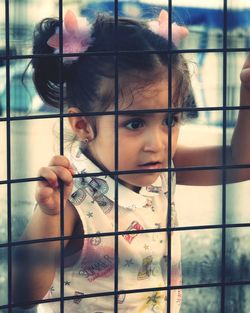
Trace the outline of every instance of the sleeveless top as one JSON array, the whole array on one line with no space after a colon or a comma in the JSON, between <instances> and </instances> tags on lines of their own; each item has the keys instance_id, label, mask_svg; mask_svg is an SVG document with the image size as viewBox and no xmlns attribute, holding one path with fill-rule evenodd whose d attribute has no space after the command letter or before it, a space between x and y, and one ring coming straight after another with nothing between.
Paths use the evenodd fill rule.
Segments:
<instances>
[{"instance_id":1,"label":"sleeveless top","mask_svg":"<svg viewBox=\"0 0 250 313\"><path fill-rule=\"evenodd\" d=\"M167 286L168 261L167 254L168 250L167 235L165 231L158 232L154 231L150 232L159 228L166 228L167 222L168 193L167 174L163 172L153 185L141 188L140 193L136 193L118 182L118 231L123 232L136 230L150 230L143 233L124 233L114 236L115 226L115 181L109 176L95 176L79 178L75 178L73 191L69 199L76 209L82 222L85 235L92 235L84 239L84 244L76 262L72 262L73 256L65 258L64 281L64 296L69 296L95 294L95 297L91 297L64 301L64 312L80 313L114 313L114 295L100 296L96 294L108 292L112 293L115 289L115 258L118 258L118 265L117 290L124 291L118 298L118 311L131 313L162 312L167 312L167 291L142 291L142 289L163 287ZM181 285L181 254L179 232L171 232L171 286ZM77 173L101 173L100 169L79 150L75 150L71 156L71 163ZM170 294L171 313L178 313L180 308L182 295L181 290L173 289ZM60 269L58 269L51 287L45 298L50 299L60 296ZM39 305L38 313L60 313L60 302L51 302ZM172 201L171 212L172 227L177 226L177 217L174 204ZM172 191L174 191L175 183L175 175L172 175ZM124 292L135 289L141 290L134 293ZM115 255L115 244L118 251ZM105 237L100 235L106 233Z\"/></svg>"}]
</instances>

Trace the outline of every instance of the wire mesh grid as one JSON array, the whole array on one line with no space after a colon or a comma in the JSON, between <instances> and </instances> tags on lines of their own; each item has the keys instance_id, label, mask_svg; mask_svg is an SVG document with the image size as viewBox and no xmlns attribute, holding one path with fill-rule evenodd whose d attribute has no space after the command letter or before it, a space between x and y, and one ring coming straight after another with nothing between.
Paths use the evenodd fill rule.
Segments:
<instances>
[{"instance_id":1,"label":"wire mesh grid","mask_svg":"<svg viewBox=\"0 0 250 313\"><path fill-rule=\"evenodd\" d=\"M131 293L142 293L148 291L167 291L167 313L170 313L171 301L171 290L213 287L217 287L221 289L220 312L225 313L225 287L230 286L250 285L250 280L229 282L225 279L226 271L226 228L249 227L250 223L232 224L226 224L226 170L250 167L249 165L227 165L226 154L226 139L227 111L238 110L238 106L227 108L227 52L233 52L248 51L245 48L227 48L227 1L224 0L223 10L224 14L223 39L223 49L215 49L172 50L169 44L169 51L119 51L117 47L115 51L88 53L90 55L113 55L115 59L115 112L89 112L88 116L115 115L115 169L112 173L108 172L87 174L88 177L106 176L111 174L114 178L115 184L115 225L114 232L87 234L73 237L64 235L64 222L63 189L61 184L61 191L60 236L56 238L42 239L30 241L13 241L11 232L12 226L11 193L12 185L18 183L40 181L41 177L34 177L13 179L11 173L11 122L18 120L57 118L60 120L60 154L64 155L64 119L73 115L64 113L63 104L63 83L60 84L61 105L59 114L36 116L11 116L10 101L10 60L16 59L43 58L47 55L20 55L12 56L10 52L9 15L9 1L5 0L6 48L6 55L0 58L6 61L6 117L1 117L0 121L6 122L7 148L7 179L0 180L0 185L7 185L8 238L7 243L1 243L0 248L7 248L8 252L8 305L0 305L0 310L7 310L11 313L19 304L12 304L12 249L17 246L52 241L60 241L61 245L60 262L60 297L51 299L35 301L28 304L34 304L50 302L60 302L60 312L64 312L64 301L103 296L114 296L114 312L118 312L118 302L119 296ZM166 53L170 55L167 75L168 79L168 108L161 110L147 110L146 113L161 112L166 112L170 114L177 111L183 112L188 111L221 111L223 115L223 163L219 166L173 168L171 162L172 130L169 125L168 138L168 168L163 170L155 170L159 172L173 173L183 171L218 170L222 171L222 223L217 225L211 225L176 227L171 226L171 187L171 175L168 175L168 188L169 192L168 203L168 219L166 228L120 231L119 226L118 211L119 195L118 191L119 175L124 174L145 173L145 171L120 171L118 161L118 116L128 111L119 111L118 87L119 75L118 71L119 55L149 53ZM216 107L204 108L171 108L172 90L172 75L171 56L179 52L186 54L196 52L208 52L223 53L223 104L221 108ZM85 239L85 238L113 236L115 241L114 268L114 290L109 292L64 296L64 241L70 239ZM171 286L171 233L189 230L201 230L204 229L221 229L221 281L217 283L194 284L175 286ZM118 259L119 255L119 236L131 234L156 233L167 232L168 243L166 248L168 260L167 286L162 287L135 289L119 290L119 283L118 279L119 273ZM172 34L171 27L172 1L168 0L169 12L169 42L171 42ZM118 0L114 0L115 28L117 30L118 18ZM63 1L59 0L59 18L62 22L63 12ZM60 51L63 51L62 23L60 23ZM64 53L59 53L56 57L60 59L62 68ZM85 174L77 174L73 178L85 177ZM250 108L245 106L242 110ZM114 37L116 43L116 31Z\"/></svg>"}]
</instances>

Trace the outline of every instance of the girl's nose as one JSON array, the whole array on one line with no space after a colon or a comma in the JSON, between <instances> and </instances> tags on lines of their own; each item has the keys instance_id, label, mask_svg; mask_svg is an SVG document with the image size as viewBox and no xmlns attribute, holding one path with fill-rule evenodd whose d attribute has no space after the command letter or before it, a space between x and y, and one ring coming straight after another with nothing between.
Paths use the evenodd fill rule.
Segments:
<instances>
[{"instance_id":1,"label":"girl's nose","mask_svg":"<svg viewBox=\"0 0 250 313\"><path fill-rule=\"evenodd\" d=\"M145 134L144 149L145 152L159 152L163 149L166 149L167 145L168 136L166 132L160 131L162 130L156 129L158 130L152 130L147 132L147 134Z\"/></svg>"}]
</instances>

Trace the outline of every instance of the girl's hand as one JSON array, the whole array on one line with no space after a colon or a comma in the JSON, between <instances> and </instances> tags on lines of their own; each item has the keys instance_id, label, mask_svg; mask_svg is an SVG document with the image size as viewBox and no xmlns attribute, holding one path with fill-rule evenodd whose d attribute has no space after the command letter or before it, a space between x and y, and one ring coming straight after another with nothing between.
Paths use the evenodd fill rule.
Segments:
<instances>
[{"instance_id":1,"label":"girl's hand","mask_svg":"<svg viewBox=\"0 0 250 313\"><path fill-rule=\"evenodd\" d=\"M250 105L250 52L248 55L241 71L240 77L241 81L240 98L240 105L243 106ZM244 115L246 113L245 111ZM248 122L249 124L249 121Z\"/></svg>"},{"instance_id":2,"label":"girl's hand","mask_svg":"<svg viewBox=\"0 0 250 313\"><path fill-rule=\"evenodd\" d=\"M73 185L73 178L74 170L71 168L69 160L64 156L58 155L59 156L54 156L50 162L48 167L42 167L39 171L38 175L43 177L45 180L38 182L37 187L35 198L40 208L45 214L52 215L56 215L60 214L60 190L59 179L63 184L60 185L64 187L64 207L66 202L72 191Z\"/></svg>"}]
</instances>

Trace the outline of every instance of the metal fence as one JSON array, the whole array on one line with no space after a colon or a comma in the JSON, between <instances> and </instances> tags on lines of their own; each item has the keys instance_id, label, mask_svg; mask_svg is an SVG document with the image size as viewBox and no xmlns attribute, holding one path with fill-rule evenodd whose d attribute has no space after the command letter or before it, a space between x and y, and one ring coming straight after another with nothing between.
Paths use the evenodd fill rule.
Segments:
<instances>
[{"instance_id":1,"label":"metal fence","mask_svg":"<svg viewBox=\"0 0 250 313\"><path fill-rule=\"evenodd\" d=\"M172 227L170 218L165 229L169 240L166 249L171 265L171 232L178 232L182 235L183 253L183 286L171 286L171 268L168 269L168 286L154 288L155 291L166 291L167 298L170 299L171 290L178 288L183 290L182 313L247 313L250 309L250 251L249 247L250 229L250 218L246 214L242 220L239 216L238 200L233 203L235 194L230 198L231 189L226 185L226 173L234 168L226 165L225 150L231 126L234 124L239 108L236 102L239 96L239 87L235 82L241 67L241 62L249 49L248 27L246 33L239 32L238 28L232 30L228 15L231 10L230 1L222 0L221 5L221 30L218 26L211 28L207 34L203 25L192 25L191 40L182 42L181 51L187 59L194 60L198 65L199 74L192 80L196 106L185 110L199 113L199 124L217 125L220 129L223 149L223 164L213 169L223 172L223 183L218 192L219 196L211 203L218 208L219 213L209 222L205 220L200 223L191 222L177 227ZM49 122L57 120L59 136L57 140L59 153L63 155L65 151L64 138L64 126L67 116L61 106L60 110L51 111L35 97L35 93L29 79L25 86L21 82L24 65L31 59L45 56L35 56L25 50L12 49L12 42L26 31L22 28L22 33L15 34L11 32L12 27L10 8L13 2L6 0L0 3L5 8L4 28L5 46L0 55L0 102L1 106L0 125L0 143L6 147L0 155L0 165L0 194L2 198L0 213L0 265L1 269L0 280L0 312L22 312L12 302L11 287L13 248L30 243L20 240L21 232L25 229L33 204L30 193L34 191L34 184L41 179L28 169L32 142L29 137L36 127L35 135L39 136ZM111 234L93 234L92 237L110 235L114 236L115 246L115 268L114 291L106 293L101 293L93 296L114 295L114 312L118 312L118 297L127 292L142 292L146 290L133 290L133 286L128 286L128 290L118 290L118 237L125 234L118 229L118 203L119 199L118 188L118 132L116 123L116 141L115 152L116 168L113 174L115 178L115 231ZM60 238L53 238L61 242L61 297L53 300L59 303L58 312L64 312L64 301L75 299L92 297L93 295L79 295L71 297L64 297L64 219L64 209L62 204L61 213ZM216 83L211 85L211 77L207 77L207 69L212 63L215 68L220 68L217 72ZM55 5L57 13L61 20L65 7L63 1L59 0ZM116 121L119 114L117 85L119 77L116 66L116 102L115 111ZM37 153L43 155L50 139L46 138L37 149L42 148ZM119 16L119 1L114 0L113 6L115 21ZM166 172L170 173L183 170L194 170L193 168L183 169L173 168L170 161ZM166 6L171 17L174 11L174 1L169 0ZM111 51L118 63L122 51ZM168 159L171 160L171 137L169 137ZM20 131L25 134L21 148L19 139ZM168 209L171 213L171 191L168 201ZM249 204L240 213L249 210ZM167 53L172 54L177 52L170 49ZM38 244L47 240L34 240ZM248 193L243 185L244 195ZM31 1L27 1L25 5L31 5ZM100 172L92 175L100 177ZM171 180L167 189L171 190ZM170 302L166 312L170 312ZM64 54L59 54L61 61ZM169 94L169 105L172 100ZM165 111L171 112L171 107ZM104 177L110 173L103 173ZM33 150L34 160L36 155ZM230 209L233 213L229 216ZM171 74L169 84L171 86ZM240 198L245 196L238 194ZM144 230L138 230L139 234ZM35 305L40 301L34 301ZM248 203L248 196L245 205Z\"/></svg>"}]
</instances>

